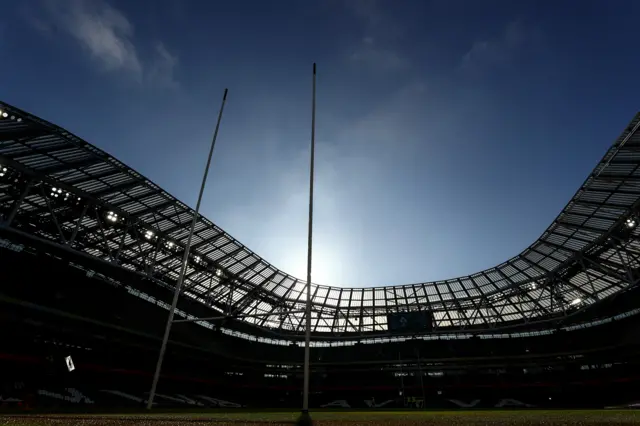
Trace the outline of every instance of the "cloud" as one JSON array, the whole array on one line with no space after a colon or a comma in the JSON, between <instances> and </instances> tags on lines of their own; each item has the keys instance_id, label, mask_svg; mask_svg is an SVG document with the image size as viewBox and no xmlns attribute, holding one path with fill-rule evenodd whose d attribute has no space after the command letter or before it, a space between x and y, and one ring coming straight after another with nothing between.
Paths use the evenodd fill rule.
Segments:
<instances>
[{"instance_id":1,"label":"cloud","mask_svg":"<svg viewBox=\"0 0 640 426\"><path fill-rule=\"evenodd\" d=\"M392 18L391 14L384 10L381 2L377 0L343 0L347 9L358 21L366 33L375 35L379 39L383 39L386 41L391 42L400 40L405 35L405 27L394 19Z\"/></svg>"},{"instance_id":2,"label":"cloud","mask_svg":"<svg viewBox=\"0 0 640 426\"><path fill-rule=\"evenodd\" d=\"M460 64L460 70L479 70L507 64L524 44L529 40L529 34L521 21L516 20L511 22L507 25L499 36L492 39L480 40L475 41L472 46L462 57Z\"/></svg>"},{"instance_id":3,"label":"cloud","mask_svg":"<svg viewBox=\"0 0 640 426\"><path fill-rule=\"evenodd\" d=\"M175 69L178 64L178 57L170 53L162 43L157 43L155 47L156 55L155 59L149 68L148 79L156 86L172 87L174 88L178 86L177 82L174 75Z\"/></svg>"},{"instance_id":4,"label":"cloud","mask_svg":"<svg viewBox=\"0 0 640 426\"><path fill-rule=\"evenodd\" d=\"M142 73L142 65L133 41L134 28L130 21L119 11L105 2L81 0L73 0L69 1L46 1L46 9L51 19L52 26L69 34L107 71L121 70L132 74L138 78Z\"/></svg>"},{"instance_id":5,"label":"cloud","mask_svg":"<svg viewBox=\"0 0 640 426\"><path fill-rule=\"evenodd\" d=\"M370 234L386 211L398 202L401 194L387 194L388 179L404 162L407 157L415 158L419 133L417 126L425 121L417 107L422 100L427 87L420 81L413 81L398 90L382 96L376 102L362 104L362 113L352 119L330 123L324 121L317 127L314 202L313 281L322 284L353 286L371 285L351 265L368 263L383 265L379 258L382 252L372 250L368 243L371 239ZM276 118L261 128L254 141L270 148L259 152L259 160L249 166L258 180L241 202L225 202L216 206L216 221L242 242L277 267L301 279L306 277L309 159L308 128L284 131ZM375 232L397 240L392 226ZM268 105L271 110L284 111L276 114L287 114L285 106ZM301 141L292 146L286 140L299 136ZM386 278L375 284L385 284Z\"/></svg>"},{"instance_id":6,"label":"cloud","mask_svg":"<svg viewBox=\"0 0 640 426\"><path fill-rule=\"evenodd\" d=\"M175 86L174 71L179 59L168 51L164 44L158 42L146 59L141 56L139 47L134 37L135 33L134 25L123 13L106 2L101 0L44 0L43 16L29 15L28 20L37 30L52 35L58 32L65 33L74 39L102 70L109 72L121 72L142 83L153 83L154 85Z\"/></svg>"},{"instance_id":7,"label":"cloud","mask_svg":"<svg viewBox=\"0 0 640 426\"><path fill-rule=\"evenodd\" d=\"M369 27L373 27L378 25L384 20L377 0L347 0L346 5L358 19L362 21Z\"/></svg>"},{"instance_id":8,"label":"cloud","mask_svg":"<svg viewBox=\"0 0 640 426\"><path fill-rule=\"evenodd\" d=\"M387 49L377 46L373 37L364 37L362 41L354 50L350 56L351 61L356 64L383 71L395 71L407 69L410 64L408 60L397 51L391 49Z\"/></svg>"},{"instance_id":9,"label":"cloud","mask_svg":"<svg viewBox=\"0 0 640 426\"><path fill-rule=\"evenodd\" d=\"M366 67L372 70L387 72L405 70L410 67L410 62L400 51L397 46L403 35L402 27L384 13L377 0L346 0L345 4L347 8L360 23L362 27L363 35L349 53L349 59L353 64Z\"/></svg>"}]
</instances>

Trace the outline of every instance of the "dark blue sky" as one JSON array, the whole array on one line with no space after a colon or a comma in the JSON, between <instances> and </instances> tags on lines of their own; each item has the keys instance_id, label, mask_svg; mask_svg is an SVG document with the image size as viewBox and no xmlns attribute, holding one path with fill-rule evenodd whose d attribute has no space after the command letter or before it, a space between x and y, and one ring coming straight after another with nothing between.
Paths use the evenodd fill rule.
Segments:
<instances>
[{"instance_id":1,"label":"dark blue sky","mask_svg":"<svg viewBox=\"0 0 640 426\"><path fill-rule=\"evenodd\" d=\"M310 133L311 63L318 62L317 185L313 282L345 286L387 285L450 278L493 266L520 252L544 232L640 106L640 57L637 53L639 1L543 1L417 0L413 1L287 0L224 1L186 0L115 1L80 0L0 1L0 98L60 125L115 156L193 206L223 89L230 91L202 212L275 266L300 277L305 277L308 152Z\"/></svg>"}]
</instances>

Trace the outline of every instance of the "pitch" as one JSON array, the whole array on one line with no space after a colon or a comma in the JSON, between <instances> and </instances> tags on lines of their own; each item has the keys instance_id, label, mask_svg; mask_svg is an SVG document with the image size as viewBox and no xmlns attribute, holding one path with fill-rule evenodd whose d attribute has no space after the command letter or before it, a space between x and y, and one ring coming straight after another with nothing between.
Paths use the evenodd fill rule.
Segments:
<instances>
[{"instance_id":1,"label":"pitch","mask_svg":"<svg viewBox=\"0 0 640 426\"><path fill-rule=\"evenodd\" d=\"M451 425L470 425L474 426L485 425L579 425L627 425L640 423L640 412L629 410L556 410L550 411L532 410L530 411L480 411L448 412L424 411L354 412L336 412L322 411L313 413L314 424L319 426L364 425L397 426L428 425L438 426ZM213 425L217 426L236 425L292 425L299 414L296 412L250 412L228 413L149 414L71 415L38 415L0 416L0 425L31 426L63 426L72 425L95 426L124 426Z\"/></svg>"}]
</instances>

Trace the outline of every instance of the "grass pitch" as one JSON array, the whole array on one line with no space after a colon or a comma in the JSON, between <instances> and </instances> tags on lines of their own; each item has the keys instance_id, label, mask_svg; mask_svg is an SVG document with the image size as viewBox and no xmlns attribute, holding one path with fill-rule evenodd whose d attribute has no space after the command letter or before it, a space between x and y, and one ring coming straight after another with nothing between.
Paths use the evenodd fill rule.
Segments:
<instances>
[{"instance_id":1,"label":"grass pitch","mask_svg":"<svg viewBox=\"0 0 640 426\"><path fill-rule=\"evenodd\" d=\"M623 425L640 424L640 412L628 410L556 410L552 411L533 410L529 411L391 411L387 412L377 411L362 412L352 411L320 411L312 412L314 423L319 426L353 426L360 425L401 426L428 425L436 426L489 425L517 426L532 425L558 426L563 425ZM0 425L23 426L153 426L184 425L195 426L284 425L292 425L299 414L296 412L268 412L262 413L238 412L172 414L82 415L39 415L0 416Z\"/></svg>"}]
</instances>

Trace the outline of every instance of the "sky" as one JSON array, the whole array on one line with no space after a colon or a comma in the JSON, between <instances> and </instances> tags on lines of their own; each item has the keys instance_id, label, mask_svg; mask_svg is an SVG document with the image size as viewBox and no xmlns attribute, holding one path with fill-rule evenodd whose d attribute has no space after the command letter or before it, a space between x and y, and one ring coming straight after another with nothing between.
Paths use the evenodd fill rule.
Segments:
<instances>
[{"instance_id":1,"label":"sky","mask_svg":"<svg viewBox=\"0 0 640 426\"><path fill-rule=\"evenodd\" d=\"M121 160L187 204L194 206L224 87L229 93L201 212L271 264L299 278L306 278L306 259L312 63L317 62L316 169L312 281L316 283L346 287L365 287L435 281L470 274L496 265L521 252L546 230L640 107L640 57L637 53L640 3L633 0L600 1L388 0L216 0L40 0L18 1L0 0L0 99L61 126Z\"/></svg>"}]
</instances>

